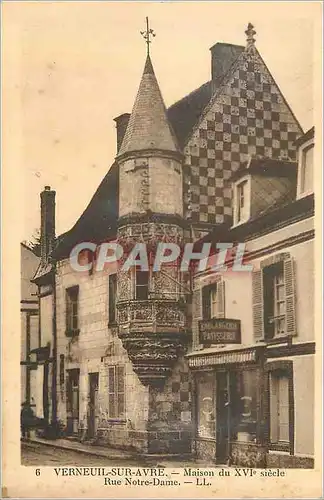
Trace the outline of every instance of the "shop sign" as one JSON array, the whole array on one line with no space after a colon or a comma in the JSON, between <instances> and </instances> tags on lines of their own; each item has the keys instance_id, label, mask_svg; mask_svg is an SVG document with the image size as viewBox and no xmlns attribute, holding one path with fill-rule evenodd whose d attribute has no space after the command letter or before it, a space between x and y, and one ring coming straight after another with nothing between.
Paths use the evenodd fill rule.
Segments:
<instances>
[{"instance_id":1,"label":"shop sign","mask_svg":"<svg viewBox=\"0 0 324 500\"><path fill-rule=\"evenodd\" d=\"M199 321L199 340L200 344L241 344L241 321L235 319L215 318L211 318L211 319Z\"/></svg>"},{"instance_id":2,"label":"shop sign","mask_svg":"<svg viewBox=\"0 0 324 500\"><path fill-rule=\"evenodd\" d=\"M44 346L46 347L41 347L34 349L30 351L31 354L35 353L36 355L37 362L43 362L49 360L50 354L50 347L48 346Z\"/></svg>"}]
</instances>

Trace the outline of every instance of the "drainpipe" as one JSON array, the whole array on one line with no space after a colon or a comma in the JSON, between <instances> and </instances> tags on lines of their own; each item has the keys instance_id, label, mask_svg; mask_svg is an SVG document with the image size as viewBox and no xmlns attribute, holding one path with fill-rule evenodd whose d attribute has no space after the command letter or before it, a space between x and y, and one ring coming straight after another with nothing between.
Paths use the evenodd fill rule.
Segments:
<instances>
[{"instance_id":1,"label":"drainpipe","mask_svg":"<svg viewBox=\"0 0 324 500\"><path fill-rule=\"evenodd\" d=\"M54 261L52 262L53 270L53 307L52 324L53 340L52 363L52 422L54 429L56 429L57 421L57 318L56 281L56 262Z\"/></svg>"}]
</instances>

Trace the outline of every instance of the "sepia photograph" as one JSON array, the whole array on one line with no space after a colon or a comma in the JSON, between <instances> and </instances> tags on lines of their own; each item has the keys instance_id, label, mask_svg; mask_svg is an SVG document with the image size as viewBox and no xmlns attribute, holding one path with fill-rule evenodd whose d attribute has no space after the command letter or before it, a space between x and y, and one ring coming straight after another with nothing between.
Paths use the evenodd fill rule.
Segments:
<instances>
[{"instance_id":1,"label":"sepia photograph","mask_svg":"<svg viewBox=\"0 0 324 500\"><path fill-rule=\"evenodd\" d=\"M4 73L5 89L16 102L18 164L10 166L11 184L18 184L20 220L14 254L19 252L20 290L16 290L20 329L15 338L21 359L9 367L17 375L14 412L20 458L18 464L34 481L34 494L44 466L57 486L49 486L48 494L60 495L60 478L66 484L87 475L88 485L107 497L147 494L136 487L148 487L150 498L158 498L166 485L165 499L179 495L182 487L194 489L189 495L220 498L224 490L211 491L218 481L251 481L264 480L270 494L296 469L321 473L321 461L317 461L321 429L316 427L322 411L320 399L321 367L316 360L322 349L320 325L316 330L316 295L320 294L321 260L314 257L321 240L321 183L321 92L316 91L321 46L317 18L321 17L321 2L253 2L41 2L4 2L4 62L17 73ZM33 497L33 490L21 484L3 497ZM303 485L303 498L312 493L312 486ZM16 50L9 48L9 40L16 40ZM8 433L10 424L6 413L4 425Z\"/></svg>"}]
</instances>

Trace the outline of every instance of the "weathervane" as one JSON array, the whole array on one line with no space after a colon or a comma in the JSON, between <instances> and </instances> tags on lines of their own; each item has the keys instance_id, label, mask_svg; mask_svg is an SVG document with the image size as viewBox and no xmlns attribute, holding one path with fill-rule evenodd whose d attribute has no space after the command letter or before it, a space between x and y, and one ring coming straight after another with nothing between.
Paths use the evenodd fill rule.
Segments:
<instances>
[{"instance_id":1,"label":"weathervane","mask_svg":"<svg viewBox=\"0 0 324 500\"><path fill-rule=\"evenodd\" d=\"M151 37L155 37L156 35L153 29L149 28L149 24L148 17L146 17L146 31L142 31L140 32L144 39L145 39L147 47L147 55L149 55L149 44L152 42Z\"/></svg>"},{"instance_id":2,"label":"weathervane","mask_svg":"<svg viewBox=\"0 0 324 500\"><path fill-rule=\"evenodd\" d=\"M254 30L254 26L250 23L249 23L245 32L245 33L247 36L247 45L249 46L254 45L255 41L254 35L256 35L256 31Z\"/></svg>"}]
</instances>

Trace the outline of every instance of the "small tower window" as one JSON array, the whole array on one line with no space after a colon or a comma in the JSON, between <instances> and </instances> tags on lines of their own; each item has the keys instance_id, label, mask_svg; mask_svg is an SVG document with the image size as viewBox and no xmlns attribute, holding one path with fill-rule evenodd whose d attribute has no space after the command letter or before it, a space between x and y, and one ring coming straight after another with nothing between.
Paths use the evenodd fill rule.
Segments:
<instances>
[{"instance_id":1,"label":"small tower window","mask_svg":"<svg viewBox=\"0 0 324 500\"><path fill-rule=\"evenodd\" d=\"M136 300L146 300L148 299L149 291L149 272L147 271L136 270L135 277L135 294Z\"/></svg>"}]
</instances>

